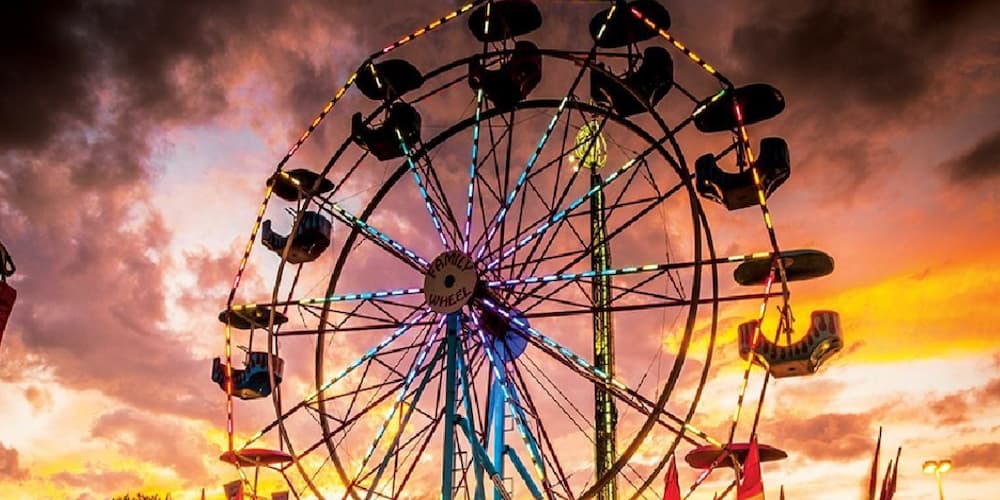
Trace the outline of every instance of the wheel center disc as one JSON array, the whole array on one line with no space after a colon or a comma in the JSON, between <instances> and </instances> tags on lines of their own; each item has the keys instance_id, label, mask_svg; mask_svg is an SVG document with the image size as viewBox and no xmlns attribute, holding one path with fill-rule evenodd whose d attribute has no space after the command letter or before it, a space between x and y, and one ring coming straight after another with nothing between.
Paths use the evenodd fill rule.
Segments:
<instances>
[{"instance_id":1,"label":"wheel center disc","mask_svg":"<svg viewBox=\"0 0 1000 500\"><path fill-rule=\"evenodd\" d=\"M439 255L430 265L424 281L424 293L427 304L434 312L447 314L459 311L472 298L478 279L478 274L473 259L461 251L453 250Z\"/></svg>"}]
</instances>

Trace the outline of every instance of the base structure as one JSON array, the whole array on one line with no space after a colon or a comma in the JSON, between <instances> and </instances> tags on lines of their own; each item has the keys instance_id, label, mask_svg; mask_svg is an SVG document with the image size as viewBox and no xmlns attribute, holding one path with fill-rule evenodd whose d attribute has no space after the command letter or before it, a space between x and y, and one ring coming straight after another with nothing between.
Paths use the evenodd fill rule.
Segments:
<instances>
[{"instance_id":1,"label":"base structure","mask_svg":"<svg viewBox=\"0 0 1000 500\"><path fill-rule=\"evenodd\" d=\"M538 443L526 424L526 417L520 408L515 388L507 382L502 358L487 350L493 381L489 393L489 409L486 425L482 435L476 432L466 360L461 340L463 314L459 311L447 315L445 347L445 426L441 490L441 500L453 498L458 487L454 481L454 473L463 467L456 468L455 458L460 452L460 445L465 445L471 452L475 484L470 487L476 500L486 500L487 492L491 490L493 500L510 500L513 494L505 486L504 465L509 461L533 498L542 499L543 495L524 462L515 450L505 443L505 424L509 416L514 420L539 475L544 479L544 469Z\"/></svg>"}]
</instances>

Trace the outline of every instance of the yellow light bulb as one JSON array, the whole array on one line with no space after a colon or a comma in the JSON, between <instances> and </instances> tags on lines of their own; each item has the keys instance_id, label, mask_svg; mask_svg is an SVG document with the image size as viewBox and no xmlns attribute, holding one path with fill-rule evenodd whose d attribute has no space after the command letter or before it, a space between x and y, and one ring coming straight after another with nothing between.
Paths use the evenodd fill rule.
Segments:
<instances>
[{"instance_id":1,"label":"yellow light bulb","mask_svg":"<svg viewBox=\"0 0 1000 500\"><path fill-rule=\"evenodd\" d=\"M583 167L594 169L598 169L604 166L607 160L607 143L601 131L601 123L597 121L590 121L581 127L575 138L575 147L573 157L579 160L579 165Z\"/></svg>"}]
</instances>

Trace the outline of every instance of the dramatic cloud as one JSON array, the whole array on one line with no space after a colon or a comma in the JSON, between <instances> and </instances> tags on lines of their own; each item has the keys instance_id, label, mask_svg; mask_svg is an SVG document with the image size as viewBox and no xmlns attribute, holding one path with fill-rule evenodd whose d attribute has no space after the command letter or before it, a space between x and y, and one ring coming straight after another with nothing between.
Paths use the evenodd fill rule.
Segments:
<instances>
[{"instance_id":1,"label":"dramatic cloud","mask_svg":"<svg viewBox=\"0 0 1000 500\"><path fill-rule=\"evenodd\" d=\"M837 461L854 459L863 456L872 449L871 434L874 418L872 414L844 414L830 413L805 418L788 416L767 423L767 427L779 433L782 443L794 443L794 451L812 460L822 460Z\"/></svg>"},{"instance_id":2,"label":"dramatic cloud","mask_svg":"<svg viewBox=\"0 0 1000 500\"><path fill-rule=\"evenodd\" d=\"M1000 175L1000 128L982 139L971 148L955 158L946 162L944 166L950 173L953 180L965 183L977 183Z\"/></svg>"},{"instance_id":3,"label":"dramatic cloud","mask_svg":"<svg viewBox=\"0 0 1000 500\"><path fill-rule=\"evenodd\" d=\"M830 112L843 113L845 105L871 107L888 114L885 118L899 117L899 112L925 95L934 81L935 63L952 48L956 38L976 17L997 9L993 2L977 0L949 3L946 8L938 2L912 1L889 3L821 0L796 4L781 2L756 2L748 22L733 31L731 47L744 64L744 69L796 88L796 93L824 103Z\"/></svg>"},{"instance_id":4,"label":"dramatic cloud","mask_svg":"<svg viewBox=\"0 0 1000 500\"><path fill-rule=\"evenodd\" d=\"M11 480L18 481L26 479L29 477L28 471L19 465L19 454L17 450L13 448L9 448L0 443L0 480Z\"/></svg>"},{"instance_id":5,"label":"dramatic cloud","mask_svg":"<svg viewBox=\"0 0 1000 500\"><path fill-rule=\"evenodd\" d=\"M111 494L140 488L144 482L141 476L131 472L120 471L88 470L84 472L60 472L52 475L51 479L56 483L75 488L86 488Z\"/></svg>"},{"instance_id":6,"label":"dramatic cloud","mask_svg":"<svg viewBox=\"0 0 1000 500\"><path fill-rule=\"evenodd\" d=\"M1000 455L1000 443L996 442L990 442L966 446L958 450L954 455L956 458L956 465L960 467L965 467L978 468L992 470L1000 469L1000 463L997 459Z\"/></svg>"},{"instance_id":7,"label":"dramatic cloud","mask_svg":"<svg viewBox=\"0 0 1000 500\"><path fill-rule=\"evenodd\" d=\"M217 451L201 437L191 427L134 411L123 409L110 412L98 417L91 428L91 436L106 440L122 453L148 463L158 464L171 468L187 482L203 483L209 480L204 464L204 459L213 455ZM156 433L151 435L146 431L156 428Z\"/></svg>"}]
</instances>

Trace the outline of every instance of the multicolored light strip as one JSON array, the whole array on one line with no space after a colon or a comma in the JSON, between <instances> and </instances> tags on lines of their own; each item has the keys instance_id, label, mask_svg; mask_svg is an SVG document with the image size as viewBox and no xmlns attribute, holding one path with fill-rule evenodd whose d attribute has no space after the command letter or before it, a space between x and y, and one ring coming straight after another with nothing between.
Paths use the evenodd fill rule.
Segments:
<instances>
[{"instance_id":1,"label":"multicolored light strip","mask_svg":"<svg viewBox=\"0 0 1000 500\"><path fill-rule=\"evenodd\" d=\"M711 65L663 29L658 26L635 7L631 7L630 10L633 15L640 20L683 53L691 60L728 87L732 87L732 83Z\"/></svg>"},{"instance_id":2,"label":"multicolored light strip","mask_svg":"<svg viewBox=\"0 0 1000 500\"><path fill-rule=\"evenodd\" d=\"M531 233L524 237L514 245L501 253L501 255L489 263L486 267L487 270L491 270L497 266L501 261L520 249L545 232L548 228L564 219L569 213L579 207L596 193L602 190L609 184L637 163L640 157L637 157L630 160L617 170L602 179L599 183L594 185L583 195L572 202L564 209L554 214L546 221L541 224Z\"/></svg>"},{"instance_id":3,"label":"multicolored light strip","mask_svg":"<svg viewBox=\"0 0 1000 500\"><path fill-rule=\"evenodd\" d=\"M463 252L468 254L471 235L471 229L474 201L474 188L475 184L478 159L478 151L480 131L481 113L484 92L482 88L477 90L475 119L473 133L473 140L471 156L471 161L469 169L469 184L467 190L467 196L466 219L464 229ZM486 24L488 32L489 9L490 3L488 3Z\"/></svg>"},{"instance_id":4,"label":"multicolored light strip","mask_svg":"<svg viewBox=\"0 0 1000 500\"><path fill-rule=\"evenodd\" d=\"M378 52L374 53L369 57L373 59L389 52L425 34L438 28L445 23L481 4L488 0L476 0L462 6L458 9L447 14L403 37L393 43L386 46Z\"/></svg>"},{"instance_id":5,"label":"multicolored light strip","mask_svg":"<svg viewBox=\"0 0 1000 500\"><path fill-rule=\"evenodd\" d=\"M334 215L339 215L346 219L344 222L351 226L356 226L386 245L408 257L425 269L429 265L428 261L411 250L405 247L385 234L359 218L337 203L331 202L322 205L326 208L332 209Z\"/></svg>"}]
</instances>

